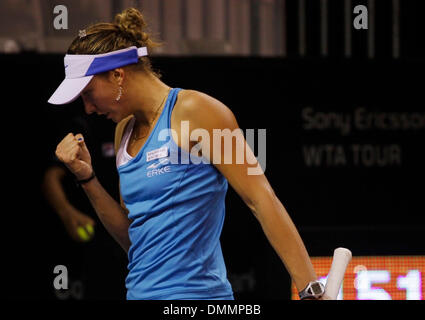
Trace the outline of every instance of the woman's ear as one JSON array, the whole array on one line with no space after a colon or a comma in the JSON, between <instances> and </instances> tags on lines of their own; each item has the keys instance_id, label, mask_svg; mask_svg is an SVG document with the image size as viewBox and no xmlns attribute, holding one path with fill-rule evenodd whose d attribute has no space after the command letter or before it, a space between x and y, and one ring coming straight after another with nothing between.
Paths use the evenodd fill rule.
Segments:
<instances>
[{"instance_id":1,"label":"woman's ear","mask_svg":"<svg viewBox=\"0 0 425 320\"><path fill-rule=\"evenodd\" d=\"M125 72L123 68L117 68L115 69L110 71L109 74L109 80L114 83L120 86L121 86L124 80Z\"/></svg>"}]
</instances>

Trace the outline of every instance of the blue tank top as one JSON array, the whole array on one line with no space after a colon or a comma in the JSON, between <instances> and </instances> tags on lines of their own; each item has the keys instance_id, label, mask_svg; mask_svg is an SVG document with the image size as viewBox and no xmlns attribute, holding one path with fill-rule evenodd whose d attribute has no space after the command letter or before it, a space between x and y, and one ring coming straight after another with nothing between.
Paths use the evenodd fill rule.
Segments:
<instances>
[{"instance_id":1,"label":"blue tank top","mask_svg":"<svg viewBox=\"0 0 425 320\"><path fill-rule=\"evenodd\" d=\"M172 138L170 127L172 111L180 88L173 88L169 94L162 112L155 126L147 140L136 156L118 168L122 198L129 212L128 218L132 220L129 230L131 245L128 252L128 275L126 279L127 299L220 299L233 298L231 286L227 278L225 265L219 240L225 216L225 197L228 186L227 180L213 165L202 162L202 158L191 155L176 144Z\"/></svg>"}]
</instances>

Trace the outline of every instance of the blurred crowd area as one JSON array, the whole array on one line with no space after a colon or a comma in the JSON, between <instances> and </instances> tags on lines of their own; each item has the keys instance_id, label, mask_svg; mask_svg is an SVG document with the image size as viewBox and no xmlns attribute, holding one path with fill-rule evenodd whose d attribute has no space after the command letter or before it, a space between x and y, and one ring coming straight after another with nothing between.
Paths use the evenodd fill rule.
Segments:
<instances>
[{"instance_id":1,"label":"blurred crowd area","mask_svg":"<svg viewBox=\"0 0 425 320\"><path fill-rule=\"evenodd\" d=\"M401 58L420 57L424 55L424 46L420 39L422 23L420 17L423 1L411 0L407 1L393 0L384 1L370 0L172 0L1 0L0 5L0 52L11 53L26 51L34 51L42 53L64 53L73 38L87 25L101 21L112 21L115 15L127 7L135 7L141 10L148 20L150 32L164 42L164 46L156 50L153 54L170 56L213 55L296 57L363 57L371 59L378 57ZM357 30L353 26L353 21L360 12L353 9L359 5L367 8L368 30ZM55 28L54 21L61 14L67 14L66 28L60 29ZM61 10L65 6L66 13Z\"/></svg>"}]
</instances>

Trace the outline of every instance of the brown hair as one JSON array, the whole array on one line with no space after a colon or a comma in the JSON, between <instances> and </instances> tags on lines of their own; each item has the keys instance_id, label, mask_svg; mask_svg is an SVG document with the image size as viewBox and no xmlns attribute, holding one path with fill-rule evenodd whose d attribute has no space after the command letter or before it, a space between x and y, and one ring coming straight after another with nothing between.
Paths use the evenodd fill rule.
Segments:
<instances>
[{"instance_id":1,"label":"brown hair","mask_svg":"<svg viewBox=\"0 0 425 320\"><path fill-rule=\"evenodd\" d=\"M134 8L129 8L116 15L113 23L98 23L88 26L85 30L85 36L77 36L70 45L67 52L69 54L100 54L130 47L130 46L143 47L147 47L149 53L152 48L161 46L163 44L152 39L151 35L144 31L148 27L145 19L140 11ZM161 77L160 73L153 71L149 57L145 56L139 58L139 62L131 67L137 70L151 72L159 78Z\"/></svg>"}]
</instances>

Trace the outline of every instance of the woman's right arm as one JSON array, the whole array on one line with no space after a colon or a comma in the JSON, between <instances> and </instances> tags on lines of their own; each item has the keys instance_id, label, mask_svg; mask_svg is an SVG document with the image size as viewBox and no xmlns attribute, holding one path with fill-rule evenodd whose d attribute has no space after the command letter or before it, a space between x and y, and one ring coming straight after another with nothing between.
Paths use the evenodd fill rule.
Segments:
<instances>
[{"instance_id":1,"label":"woman's right arm","mask_svg":"<svg viewBox=\"0 0 425 320\"><path fill-rule=\"evenodd\" d=\"M82 187L89 199L99 218L106 229L125 251L127 253L131 244L129 238L128 229L131 222L128 218L126 209L121 206L116 200L112 198L102 186L96 177L83 185L82 183Z\"/></svg>"},{"instance_id":2,"label":"woman's right arm","mask_svg":"<svg viewBox=\"0 0 425 320\"><path fill-rule=\"evenodd\" d=\"M110 196L100 183L96 177L88 182L82 184L82 187L88 197L100 220L107 230L127 253L131 243L129 239L128 230L131 222L128 218L126 209L121 206L115 199ZM67 167L75 176L78 180L82 180L86 179L92 175L93 171L90 154L85 144L83 136L80 134L74 135L70 132L58 145L56 151L57 158L64 163Z\"/></svg>"}]
</instances>

